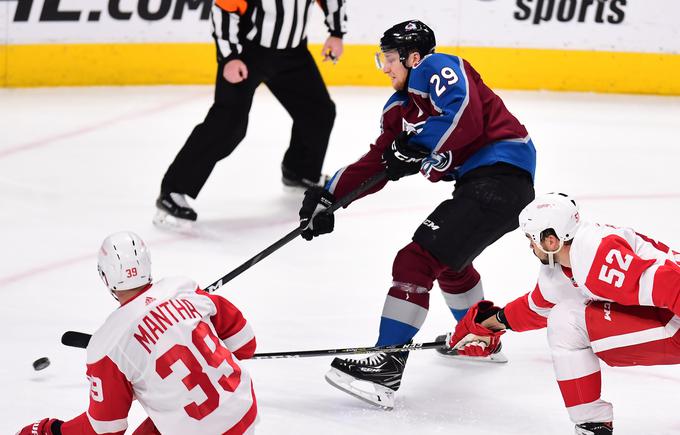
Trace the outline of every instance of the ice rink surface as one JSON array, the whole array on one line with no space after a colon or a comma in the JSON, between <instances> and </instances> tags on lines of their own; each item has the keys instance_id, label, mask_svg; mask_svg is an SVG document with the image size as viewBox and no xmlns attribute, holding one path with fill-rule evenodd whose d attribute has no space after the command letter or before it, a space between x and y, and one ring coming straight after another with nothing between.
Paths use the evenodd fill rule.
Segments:
<instances>
[{"instance_id":1,"label":"ice rink surface","mask_svg":"<svg viewBox=\"0 0 680 435\"><path fill-rule=\"evenodd\" d=\"M84 375L85 352L58 343L64 330L94 331L117 305L96 274L96 253L102 239L111 232L127 229L139 232L151 248L155 278L183 274L206 286L295 228L301 193L288 193L281 187L279 164L289 139L290 118L264 87L256 94L247 137L231 157L218 165L194 205L200 217L196 236L187 237L158 230L150 224L161 177L195 124L202 120L210 105L212 87L191 87L151 87L27 89L0 89L0 297L1 352L0 357L0 434L10 434L32 421L47 416L69 419L87 409L88 384ZM431 351L412 352L393 412L378 410L330 387L323 379L331 358L245 361L253 376L260 409L259 434L573 434L554 377L544 331L505 334L506 365L485 365L446 361ZM310 242L295 240L218 291L239 306L256 331L260 352L374 345L395 252L407 243L419 223L454 189L451 183L432 184L418 175L400 181L336 214L336 232ZM634 228L680 249L680 97L666 97L499 91L511 111L526 125L538 150L537 192L564 191L579 199L584 219ZM616 434L678 434L680 429L677 407L680 367L603 368L603 398L614 403ZM338 115L324 169L328 174L361 156L378 133L381 108L391 91L387 88L332 88ZM482 275L487 298L503 305L533 288L538 267L523 235L516 230L485 251L474 263ZM430 314L416 341L429 341L454 325L437 287L432 292ZM33 372L31 361L47 355L53 364L42 372ZM128 423L133 428L145 415L136 403Z\"/></svg>"}]
</instances>

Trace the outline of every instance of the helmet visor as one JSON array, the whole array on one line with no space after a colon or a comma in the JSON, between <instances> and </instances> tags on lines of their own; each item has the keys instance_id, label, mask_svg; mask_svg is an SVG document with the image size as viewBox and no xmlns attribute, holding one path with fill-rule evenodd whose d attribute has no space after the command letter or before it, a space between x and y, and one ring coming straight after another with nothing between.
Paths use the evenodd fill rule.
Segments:
<instances>
[{"instance_id":1,"label":"helmet visor","mask_svg":"<svg viewBox=\"0 0 680 435\"><path fill-rule=\"evenodd\" d=\"M396 49L390 49L392 50L381 51L375 53L375 63L377 68L381 70L385 68L386 66L390 66L397 62L401 62L400 55Z\"/></svg>"}]
</instances>

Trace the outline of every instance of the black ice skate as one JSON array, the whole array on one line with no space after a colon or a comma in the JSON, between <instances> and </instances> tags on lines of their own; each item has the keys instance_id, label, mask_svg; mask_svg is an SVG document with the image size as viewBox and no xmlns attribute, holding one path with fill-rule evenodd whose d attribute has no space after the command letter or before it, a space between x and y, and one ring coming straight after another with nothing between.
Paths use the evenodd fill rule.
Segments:
<instances>
[{"instance_id":1,"label":"black ice skate","mask_svg":"<svg viewBox=\"0 0 680 435\"><path fill-rule=\"evenodd\" d=\"M394 405L394 393L399 389L403 372L408 356L408 351L387 353L380 352L361 359L347 359L335 358L331 364L331 369L326 373L325 378L331 385L360 399L385 409L392 409Z\"/></svg>"},{"instance_id":2,"label":"black ice skate","mask_svg":"<svg viewBox=\"0 0 680 435\"><path fill-rule=\"evenodd\" d=\"M290 190L294 191L303 192L311 187L316 186L324 186L330 178L328 175L321 175L319 182L314 182L305 178L299 176L286 168L282 165L281 169L282 171L282 182L285 187Z\"/></svg>"},{"instance_id":3,"label":"black ice skate","mask_svg":"<svg viewBox=\"0 0 680 435\"><path fill-rule=\"evenodd\" d=\"M579 424L575 426L575 435L613 435L613 426L612 422L596 423L598 422L590 422L586 423Z\"/></svg>"},{"instance_id":4,"label":"black ice skate","mask_svg":"<svg viewBox=\"0 0 680 435\"><path fill-rule=\"evenodd\" d=\"M161 193L156 202L157 211L153 221L154 224L160 227L183 230L191 229L192 224L197 218L197 214L189 205L184 194L176 193Z\"/></svg>"},{"instance_id":5,"label":"black ice skate","mask_svg":"<svg viewBox=\"0 0 680 435\"><path fill-rule=\"evenodd\" d=\"M500 363L507 363L508 361L507 357L501 352L502 348L502 343L495 352L488 356L484 357L476 357L461 355L459 355L456 349L445 347L435 349L439 355L444 357L449 358L473 362ZM440 335L434 341L447 341L447 335Z\"/></svg>"}]
</instances>

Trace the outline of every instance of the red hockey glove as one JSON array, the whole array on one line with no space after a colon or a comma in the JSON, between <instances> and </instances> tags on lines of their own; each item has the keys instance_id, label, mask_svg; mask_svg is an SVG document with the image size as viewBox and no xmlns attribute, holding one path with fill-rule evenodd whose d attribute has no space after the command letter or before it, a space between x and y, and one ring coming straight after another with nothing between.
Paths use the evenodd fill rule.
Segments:
<instances>
[{"instance_id":1,"label":"red hockey glove","mask_svg":"<svg viewBox=\"0 0 680 435\"><path fill-rule=\"evenodd\" d=\"M56 419L45 418L40 421L29 425L20 430L16 435L61 435L61 426L63 422Z\"/></svg>"},{"instance_id":2,"label":"red hockey glove","mask_svg":"<svg viewBox=\"0 0 680 435\"><path fill-rule=\"evenodd\" d=\"M447 338L447 345L451 348L457 349L459 355L474 356L487 356L495 352L500 345L500 336L504 334L505 330L497 331L493 331L479 324L497 313L501 308L494 306L493 302L482 300L470 308L462 320L457 324L454 332L449 334Z\"/></svg>"}]
</instances>

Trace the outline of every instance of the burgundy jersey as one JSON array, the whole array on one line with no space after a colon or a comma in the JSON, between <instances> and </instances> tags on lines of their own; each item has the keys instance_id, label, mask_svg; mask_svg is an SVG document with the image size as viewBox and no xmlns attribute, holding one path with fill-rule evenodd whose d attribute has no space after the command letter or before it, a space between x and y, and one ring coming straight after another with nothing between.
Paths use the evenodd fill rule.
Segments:
<instances>
[{"instance_id":1,"label":"burgundy jersey","mask_svg":"<svg viewBox=\"0 0 680 435\"><path fill-rule=\"evenodd\" d=\"M501 162L510 164L525 170L533 176L535 172L535 149L525 127L511 114L502 101L482 80L480 76L469 63L459 57L438 53L427 56L409 73L408 90L395 92L384 106L381 122L381 133L368 152L356 162L339 170L325 187L338 198L355 189L363 181L384 169L382 154L402 131L413 132L410 142L431 153L421 166L421 174L433 182L458 178L475 168ZM387 182L383 182L368 193L380 190Z\"/></svg>"}]
</instances>

